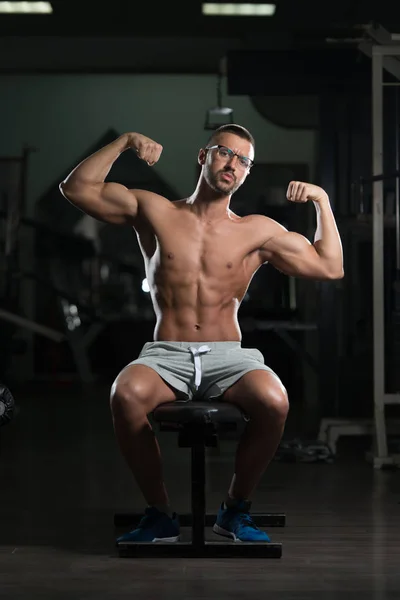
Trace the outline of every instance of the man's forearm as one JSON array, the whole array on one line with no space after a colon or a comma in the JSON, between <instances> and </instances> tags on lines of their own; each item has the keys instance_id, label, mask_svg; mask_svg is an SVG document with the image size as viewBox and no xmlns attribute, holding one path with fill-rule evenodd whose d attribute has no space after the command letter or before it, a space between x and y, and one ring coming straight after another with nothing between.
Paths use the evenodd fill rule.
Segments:
<instances>
[{"instance_id":1,"label":"man's forearm","mask_svg":"<svg viewBox=\"0 0 400 600\"><path fill-rule=\"evenodd\" d=\"M328 197L314 202L317 215L317 226L314 239L314 247L330 272L339 276L343 276L343 253L341 240L333 213L330 205Z\"/></svg>"},{"instance_id":2,"label":"man's forearm","mask_svg":"<svg viewBox=\"0 0 400 600\"><path fill-rule=\"evenodd\" d=\"M129 146L128 144L129 140L128 135L124 134L84 160L68 175L64 182L65 185L73 185L76 183L103 183L113 164L123 151L124 152Z\"/></svg>"}]
</instances>

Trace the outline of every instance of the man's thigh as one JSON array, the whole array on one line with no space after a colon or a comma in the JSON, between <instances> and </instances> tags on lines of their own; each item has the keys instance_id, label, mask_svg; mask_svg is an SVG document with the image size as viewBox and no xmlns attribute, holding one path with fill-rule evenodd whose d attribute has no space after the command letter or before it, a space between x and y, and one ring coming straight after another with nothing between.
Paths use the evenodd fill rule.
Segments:
<instances>
[{"instance_id":1,"label":"man's thigh","mask_svg":"<svg viewBox=\"0 0 400 600\"><path fill-rule=\"evenodd\" d=\"M273 372L262 370L252 370L244 375L224 392L221 396L221 401L231 403L239 407L250 417L259 414L261 410L267 409L279 403L287 403L288 399L286 390L278 376Z\"/></svg>"}]
</instances>

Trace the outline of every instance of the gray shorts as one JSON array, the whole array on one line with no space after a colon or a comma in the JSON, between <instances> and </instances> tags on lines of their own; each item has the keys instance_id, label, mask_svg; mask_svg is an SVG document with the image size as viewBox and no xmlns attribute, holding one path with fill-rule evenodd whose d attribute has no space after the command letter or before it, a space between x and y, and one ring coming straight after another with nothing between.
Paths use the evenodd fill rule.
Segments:
<instances>
[{"instance_id":1,"label":"gray shorts","mask_svg":"<svg viewBox=\"0 0 400 600\"><path fill-rule=\"evenodd\" d=\"M245 374L253 370L263 370L276 375L269 367L265 365L262 353L258 349L242 348L240 342L203 342L199 343L185 342L155 341L146 343L137 359L132 362L127 366L140 364L150 367L156 371L164 381L168 383L176 392L179 399L191 400L195 395L197 399L210 399L220 396Z\"/></svg>"}]
</instances>

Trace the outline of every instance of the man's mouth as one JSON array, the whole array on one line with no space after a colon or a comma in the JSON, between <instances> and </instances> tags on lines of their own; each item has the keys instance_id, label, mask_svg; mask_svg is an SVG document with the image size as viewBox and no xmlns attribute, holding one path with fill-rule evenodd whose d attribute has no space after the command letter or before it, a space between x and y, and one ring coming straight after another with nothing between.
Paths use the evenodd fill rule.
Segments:
<instances>
[{"instance_id":1,"label":"man's mouth","mask_svg":"<svg viewBox=\"0 0 400 600\"><path fill-rule=\"evenodd\" d=\"M222 173L221 175L223 179L225 179L227 181L234 181L234 179L232 175L228 173Z\"/></svg>"}]
</instances>

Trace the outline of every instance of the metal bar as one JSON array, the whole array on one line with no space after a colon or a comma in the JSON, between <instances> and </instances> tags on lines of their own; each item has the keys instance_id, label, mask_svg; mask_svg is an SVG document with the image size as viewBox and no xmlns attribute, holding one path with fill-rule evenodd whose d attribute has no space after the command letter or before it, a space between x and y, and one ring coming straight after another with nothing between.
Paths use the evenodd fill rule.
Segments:
<instances>
[{"instance_id":1,"label":"metal bar","mask_svg":"<svg viewBox=\"0 0 400 600\"><path fill-rule=\"evenodd\" d=\"M376 23L368 24L365 29L365 33L376 42L381 45L388 44L393 40L391 33L380 24Z\"/></svg>"},{"instance_id":2,"label":"metal bar","mask_svg":"<svg viewBox=\"0 0 400 600\"><path fill-rule=\"evenodd\" d=\"M385 421L384 392L385 384L384 378L385 368L384 346L385 342L384 331L384 251L383 247L384 229L383 180L373 182L373 185L373 295L373 334L374 342L373 347L374 391L374 407L375 429L378 458L386 458L388 454ZM383 90L382 86L383 74L383 56L374 52L372 59L372 117L373 151L372 161L373 167L373 177L383 172Z\"/></svg>"},{"instance_id":3,"label":"metal bar","mask_svg":"<svg viewBox=\"0 0 400 600\"><path fill-rule=\"evenodd\" d=\"M396 221L396 278L397 281L400 269L400 185L399 176L396 179L396 189L395 193L396 203L395 209ZM400 168L399 143L399 96L398 91L396 88L395 95L395 109L396 113L395 118L395 166L397 173Z\"/></svg>"},{"instance_id":4,"label":"metal bar","mask_svg":"<svg viewBox=\"0 0 400 600\"><path fill-rule=\"evenodd\" d=\"M384 400L385 404L396 405L396 404L400 404L400 394L384 394Z\"/></svg>"},{"instance_id":5,"label":"metal bar","mask_svg":"<svg viewBox=\"0 0 400 600\"><path fill-rule=\"evenodd\" d=\"M23 213L25 213L26 203L27 187L28 169L29 157L32 149L28 147L24 147L22 155L22 162L21 183L20 181L21 188L20 193L21 191L20 202L20 220Z\"/></svg>"},{"instance_id":6,"label":"metal bar","mask_svg":"<svg viewBox=\"0 0 400 600\"><path fill-rule=\"evenodd\" d=\"M376 46L374 45L372 49L372 54L375 55L383 57L384 56L399 56L400 54L400 45L388 45Z\"/></svg>"},{"instance_id":7,"label":"metal bar","mask_svg":"<svg viewBox=\"0 0 400 600\"><path fill-rule=\"evenodd\" d=\"M73 331L69 331L65 320L66 333L65 337L69 344L74 360L76 368L80 378L83 383L92 383L95 381L95 377L92 371L89 354L88 353L82 342L83 335L79 330L79 328Z\"/></svg>"},{"instance_id":8,"label":"metal bar","mask_svg":"<svg viewBox=\"0 0 400 600\"><path fill-rule=\"evenodd\" d=\"M90 347L90 346L99 334L104 327L104 323L102 322L98 322L98 321L92 324L91 324L89 328L86 332L86 333L82 335L82 347L86 349Z\"/></svg>"},{"instance_id":9,"label":"metal bar","mask_svg":"<svg viewBox=\"0 0 400 600\"><path fill-rule=\"evenodd\" d=\"M44 325L37 323L26 318L16 314L0 308L0 319L16 324L16 325L44 336L56 342L61 342L65 340L65 335Z\"/></svg>"},{"instance_id":10,"label":"metal bar","mask_svg":"<svg viewBox=\"0 0 400 600\"><path fill-rule=\"evenodd\" d=\"M310 398L306 403L310 418L314 421L312 427L316 427L321 415L334 416L339 412L339 397L337 393L338 365L337 307L335 286L330 281L320 281L317 290L318 306L317 315L318 337L318 382L317 401L315 402ZM328 194L333 212L337 209L337 204L339 193L339 177L340 165L339 142L339 124L342 120L346 102L344 95L339 92L322 94L320 98L319 123L320 141L318 150L319 176L319 183Z\"/></svg>"},{"instance_id":11,"label":"metal bar","mask_svg":"<svg viewBox=\"0 0 400 600\"><path fill-rule=\"evenodd\" d=\"M81 304L72 296L68 294L68 292L57 287L52 283L50 283L44 279L32 272L19 272L14 274L15 277L19 277L23 279L28 279L32 280L39 285L48 290L52 292L56 295L61 299L66 300L70 303L76 305L79 311L80 312L101 323L102 322L101 318L96 313L90 306L85 306Z\"/></svg>"},{"instance_id":12,"label":"metal bar","mask_svg":"<svg viewBox=\"0 0 400 600\"><path fill-rule=\"evenodd\" d=\"M386 181L400 177L400 170L397 170L393 172L386 175L384 174L378 174L374 176L370 177L360 177L359 182L360 186L362 184L382 181Z\"/></svg>"},{"instance_id":13,"label":"metal bar","mask_svg":"<svg viewBox=\"0 0 400 600\"><path fill-rule=\"evenodd\" d=\"M286 513L252 513L252 519L258 527L285 527L286 523ZM133 529L137 527L142 517L142 513L116 513L114 516L114 523L115 527L129 527ZM179 522L181 527L191 527L193 523L193 514L184 513L179 515ZM216 520L216 514L205 514L205 527L212 527Z\"/></svg>"},{"instance_id":14,"label":"metal bar","mask_svg":"<svg viewBox=\"0 0 400 600\"><path fill-rule=\"evenodd\" d=\"M5 156L7 157L0 157L0 163L5 162L5 163L10 162L21 162L23 159L23 157L9 157Z\"/></svg>"},{"instance_id":15,"label":"metal bar","mask_svg":"<svg viewBox=\"0 0 400 600\"><path fill-rule=\"evenodd\" d=\"M397 59L390 56L386 56L383 62L383 68L388 72L398 79L400 79L400 63ZM375 46L372 42L366 41L368 42L363 42L358 45L358 49L364 54L370 58L372 57L375 52L376 48L380 48L383 46ZM389 46L391 49L396 47L394 46ZM393 54L392 52L388 54Z\"/></svg>"},{"instance_id":16,"label":"metal bar","mask_svg":"<svg viewBox=\"0 0 400 600\"><path fill-rule=\"evenodd\" d=\"M18 228L16 233L18 248L17 261L15 266L22 271L34 269L36 261L35 250L35 237L33 233L21 228L21 218L23 214L29 213L30 209L27 204L28 180L30 157L34 149L24 145L22 156L20 183L20 201L18 219ZM18 293L20 310L27 318L33 321L37 320L36 305L36 287L33 281L21 280L18 284L16 291ZM31 377L35 374L34 347L34 341L32 333L29 335L25 335L26 351L20 362L20 368L24 370L27 378Z\"/></svg>"},{"instance_id":17,"label":"metal bar","mask_svg":"<svg viewBox=\"0 0 400 600\"><path fill-rule=\"evenodd\" d=\"M364 184L362 180L360 181L359 194L359 208L360 214L364 214L365 210L364 195Z\"/></svg>"},{"instance_id":18,"label":"metal bar","mask_svg":"<svg viewBox=\"0 0 400 600\"><path fill-rule=\"evenodd\" d=\"M307 363L311 366L314 371L318 374L320 366L318 362L313 357L304 347L303 344L301 344L288 333L287 330L281 329L274 329L275 334L283 340L288 346L290 348Z\"/></svg>"},{"instance_id":19,"label":"metal bar","mask_svg":"<svg viewBox=\"0 0 400 600\"><path fill-rule=\"evenodd\" d=\"M191 474L192 480L191 499L193 520L192 525L192 543L194 547L199 548L204 546L205 540L205 455L205 444L204 439L199 439L194 441L191 451Z\"/></svg>"},{"instance_id":20,"label":"metal bar","mask_svg":"<svg viewBox=\"0 0 400 600\"><path fill-rule=\"evenodd\" d=\"M258 331L284 330L301 331L312 331L317 330L317 324L312 322L291 321L269 320L261 320L250 317L246 317L241 320L241 325L242 329L249 331L257 330Z\"/></svg>"}]
</instances>

